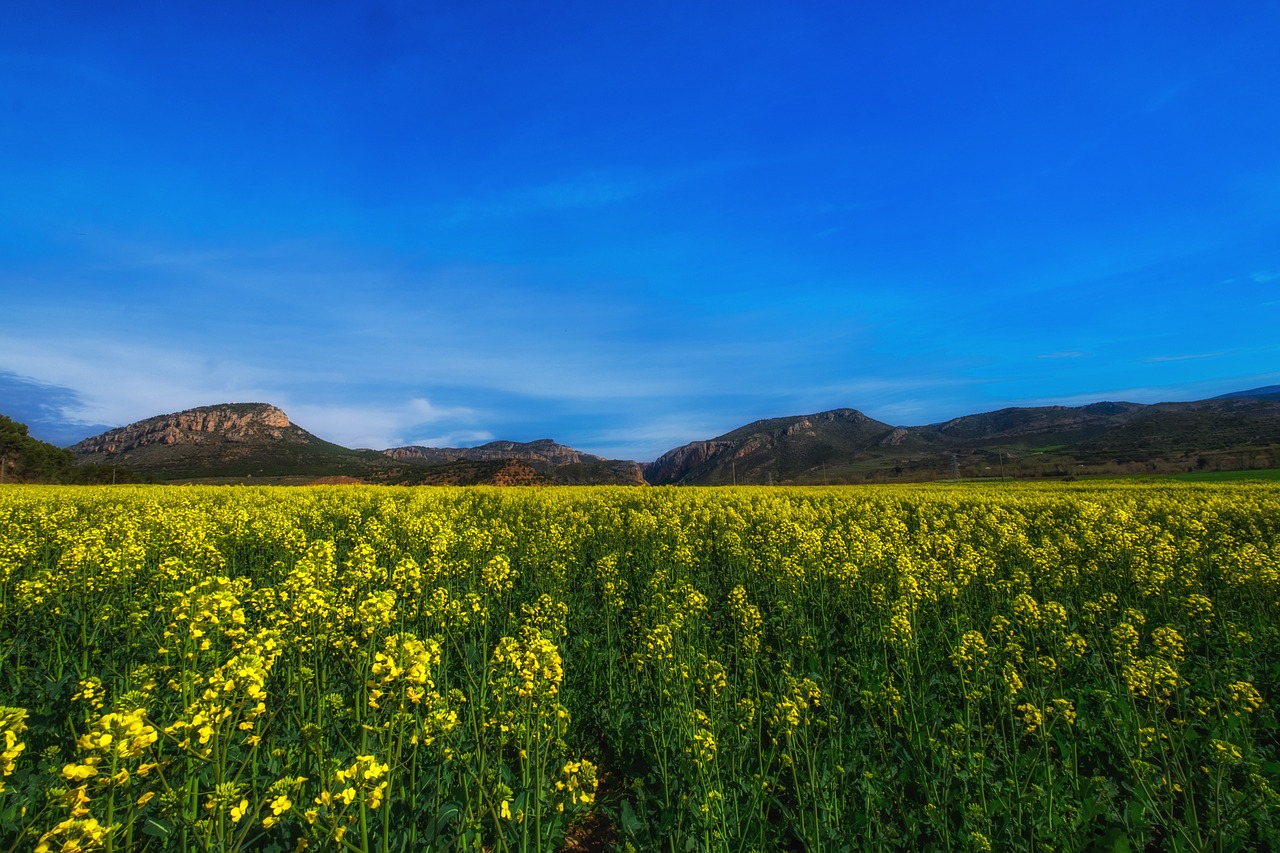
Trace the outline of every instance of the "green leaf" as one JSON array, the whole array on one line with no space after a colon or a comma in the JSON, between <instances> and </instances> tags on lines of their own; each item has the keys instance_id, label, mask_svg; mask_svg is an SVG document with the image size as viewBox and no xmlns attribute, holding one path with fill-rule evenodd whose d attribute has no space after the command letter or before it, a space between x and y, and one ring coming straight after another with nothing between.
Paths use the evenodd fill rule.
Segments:
<instances>
[{"instance_id":1,"label":"green leaf","mask_svg":"<svg viewBox=\"0 0 1280 853\"><path fill-rule=\"evenodd\" d=\"M630 834L634 835L640 833L644 828L644 824L636 814L630 800L623 800L621 804L621 808L619 820L623 828Z\"/></svg>"},{"instance_id":2,"label":"green leaf","mask_svg":"<svg viewBox=\"0 0 1280 853\"><path fill-rule=\"evenodd\" d=\"M155 818L148 818L142 829L143 834L162 839L167 839L173 834L174 828L173 824L167 820L159 820Z\"/></svg>"}]
</instances>

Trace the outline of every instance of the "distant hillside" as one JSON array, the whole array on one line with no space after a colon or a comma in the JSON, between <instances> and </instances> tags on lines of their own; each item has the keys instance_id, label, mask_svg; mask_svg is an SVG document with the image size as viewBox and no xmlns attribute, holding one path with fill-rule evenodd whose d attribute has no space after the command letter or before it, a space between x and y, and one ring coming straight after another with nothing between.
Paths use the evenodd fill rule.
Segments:
<instances>
[{"instance_id":1,"label":"distant hillside","mask_svg":"<svg viewBox=\"0 0 1280 853\"><path fill-rule=\"evenodd\" d=\"M1271 385L1243 391L1233 392L1228 394L1220 395L1212 399L1247 398L1280 398L1280 385Z\"/></svg>"},{"instance_id":2,"label":"distant hillside","mask_svg":"<svg viewBox=\"0 0 1280 853\"><path fill-rule=\"evenodd\" d=\"M397 484L761 484L929 480L960 477L1063 477L1079 475L1234 470L1280 466L1280 398L1265 388L1198 402L1151 404L1100 402L1084 406L1014 407L922 426L894 426L850 408L756 421L713 438L672 449L647 465L600 458L546 439L530 442L497 441L474 448L399 447L381 451L353 450L325 441L292 423L282 410L264 403L222 404L153 417L85 440L71 447L79 473L87 465L124 465L143 476L166 482L355 482ZM23 462L26 472L59 465L61 451L46 445L46 461Z\"/></svg>"},{"instance_id":3,"label":"distant hillside","mask_svg":"<svg viewBox=\"0 0 1280 853\"><path fill-rule=\"evenodd\" d=\"M82 463L117 462L164 481L200 479L237 479L347 475L362 478L374 476L386 469L380 454L372 451L352 451L320 439L290 422L286 414L275 406L259 403L239 403L209 406L153 417L85 439L69 448Z\"/></svg>"},{"instance_id":4,"label":"distant hillside","mask_svg":"<svg viewBox=\"0 0 1280 853\"><path fill-rule=\"evenodd\" d=\"M99 465L78 466L76 456L71 452L31 437L27 426L0 414L0 483L67 483L132 482L137 479L133 473L125 469Z\"/></svg>"},{"instance_id":5,"label":"distant hillside","mask_svg":"<svg viewBox=\"0 0 1280 853\"><path fill-rule=\"evenodd\" d=\"M473 449L401 448L383 451L349 449L323 440L292 423L282 410L264 403L228 403L152 417L87 439L69 448L81 463L119 463L163 481L307 483L321 480L397 484L642 483L637 463L604 460L546 440L527 444L497 442Z\"/></svg>"},{"instance_id":6,"label":"distant hillside","mask_svg":"<svg viewBox=\"0 0 1280 853\"><path fill-rule=\"evenodd\" d=\"M629 483L644 483L643 469L638 463L620 460L609 460L560 445L549 438L525 443L506 441L497 441L471 448L431 448L416 446L393 448L382 452L395 460L431 464L446 464L460 461L481 462L516 460L526 465L547 482L577 485Z\"/></svg>"},{"instance_id":7,"label":"distant hillside","mask_svg":"<svg viewBox=\"0 0 1280 853\"><path fill-rule=\"evenodd\" d=\"M0 414L0 482L54 482L76 463L74 454L28 436L28 426Z\"/></svg>"},{"instance_id":8,"label":"distant hillside","mask_svg":"<svg viewBox=\"0 0 1280 853\"><path fill-rule=\"evenodd\" d=\"M707 441L694 442L667 452L645 468L646 479L652 484L706 484L778 482L794 478L798 473L818 469L830 462L855 458L895 432L892 426L872 419L854 409L845 408L810 415L757 421Z\"/></svg>"},{"instance_id":9,"label":"distant hillside","mask_svg":"<svg viewBox=\"0 0 1280 853\"><path fill-rule=\"evenodd\" d=\"M1272 467L1280 463L1280 398L1234 397L1189 403L1142 404L1106 401L1079 407L1012 408L966 416L927 426L895 427L850 409L759 421L706 441L694 442L666 453L645 468L646 479L653 484L800 483L923 480L953 477L1054 476Z\"/></svg>"}]
</instances>

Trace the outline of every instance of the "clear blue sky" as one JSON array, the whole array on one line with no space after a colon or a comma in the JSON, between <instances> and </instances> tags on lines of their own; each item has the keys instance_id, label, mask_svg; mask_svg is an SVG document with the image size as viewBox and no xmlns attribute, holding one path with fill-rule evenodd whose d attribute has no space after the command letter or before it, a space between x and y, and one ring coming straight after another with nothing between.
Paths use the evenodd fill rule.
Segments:
<instances>
[{"instance_id":1,"label":"clear blue sky","mask_svg":"<svg viewBox=\"0 0 1280 853\"><path fill-rule=\"evenodd\" d=\"M0 410L63 442L155 414L224 401L271 401L319 436L351 446L456 445L547 437L603 455L642 459L755 419L849 406L894 424L922 424L1009 405L1190 399L1280 382L1280 10L1278 2L644 2L173 3L39 0L0 8Z\"/></svg>"}]
</instances>

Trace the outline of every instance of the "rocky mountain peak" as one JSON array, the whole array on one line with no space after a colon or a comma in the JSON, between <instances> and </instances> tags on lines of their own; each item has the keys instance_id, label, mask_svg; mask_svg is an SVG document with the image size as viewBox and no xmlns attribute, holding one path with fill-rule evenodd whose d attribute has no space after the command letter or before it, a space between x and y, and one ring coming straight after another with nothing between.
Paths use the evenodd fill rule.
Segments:
<instances>
[{"instance_id":1,"label":"rocky mountain peak","mask_svg":"<svg viewBox=\"0 0 1280 853\"><path fill-rule=\"evenodd\" d=\"M69 448L78 455L123 453L150 445L174 445L221 440L239 442L267 439L279 440L292 424L284 411L272 405L261 403L235 403L200 407L150 418L88 438Z\"/></svg>"}]
</instances>

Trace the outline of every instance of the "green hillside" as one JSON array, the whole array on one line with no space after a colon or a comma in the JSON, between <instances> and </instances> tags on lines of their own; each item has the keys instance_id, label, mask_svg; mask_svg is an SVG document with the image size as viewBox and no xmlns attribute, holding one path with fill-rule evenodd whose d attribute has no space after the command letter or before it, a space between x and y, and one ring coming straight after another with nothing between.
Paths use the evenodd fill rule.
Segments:
<instances>
[{"instance_id":1,"label":"green hillside","mask_svg":"<svg viewBox=\"0 0 1280 853\"><path fill-rule=\"evenodd\" d=\"M113 465L78 465L76 457L72 452L31 437L27 425L0 414L0 483L85 483L136 482L138 478L128 469Z\"/></svg>"}]
</instances>

